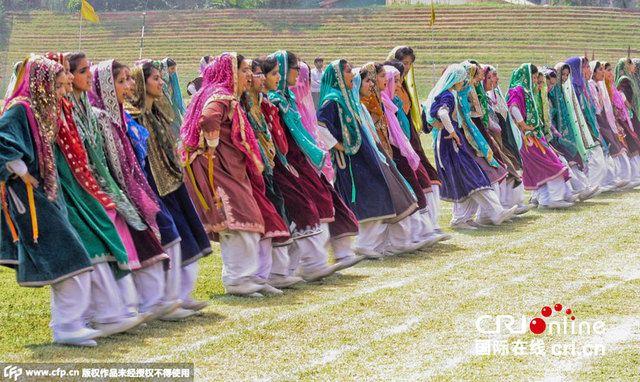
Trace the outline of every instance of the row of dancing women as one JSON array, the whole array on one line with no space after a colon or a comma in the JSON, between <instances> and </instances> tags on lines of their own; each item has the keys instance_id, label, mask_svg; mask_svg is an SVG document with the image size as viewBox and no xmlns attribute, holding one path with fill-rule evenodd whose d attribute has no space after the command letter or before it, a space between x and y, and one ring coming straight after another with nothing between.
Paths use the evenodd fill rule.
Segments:
<instances>
[{"instance_id":1,"label":"row of dancing women","mask_svg":"<svg viewBox=\"0 0 640 382\"><path fill-rule=\"evenodd\" d=\"M174 321L194 316L209 303L191 297L198 275L198 260L212 253L210 239L221 243L222 281L227 294L256 297L280 294L299 283L317 281L362 261L420 251L452 237L439 227L440 200L454 202L451 228L467 229L500 224L530 210L536 202L541 208L565 208L604 191L640 185L636 105L639 85L632 60L622 59L613 74L609 63L573 58L552 68L524 64L513 72L506 98L501 95L496 69L473 60L448 66L424 104L419 103L414 71L415 53L411 47L396 47L383 63L369 62L359 67L339 58L324 70L317 112L310 91L309 66L288 50L249 60L236 53L224 53L202 64L200 87L185 109L174 60L140 60L130 67L113 59L92 64L83 52L34 54L17 64L0 121L0 188L3 210L0 264L15 268L19 285L31 287L50 285L53 342L81 346L97 346L96 339L126 331L156 319ZM420 134L433 133L435 167L427 158ZM524 203L524 189L533 190L532 201Z\"/></svg>"}]
</instances>

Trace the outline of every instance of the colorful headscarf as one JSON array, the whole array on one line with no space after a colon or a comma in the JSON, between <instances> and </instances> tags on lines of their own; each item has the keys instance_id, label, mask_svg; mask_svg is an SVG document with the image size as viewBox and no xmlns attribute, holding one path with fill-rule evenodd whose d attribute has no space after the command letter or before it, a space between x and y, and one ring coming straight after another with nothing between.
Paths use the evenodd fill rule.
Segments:
<instances>
[{"instance_id":1,"label":"colorful headscarf","mask_svg":"<svg viewBox=\"0 0 640 382\"><path fill-rule=\"evenodd\" d=\"M356 111L356 103L346 86L343 70L340 64L341 60L334 60L328 65L323 74L321 82L320 99L320 105L324 105L325 102L331 101L335 101L338 105L341 122L343 144L346 155L353 155L357 153L360 148L362 142L362 138L360 130L360 123L359 115Z\"/></svg>"},{"instance_id":2,"label":"colorful headscarf","mask_svg":"<svg viewBox=\"0 0 640 382\"><path fill-rule=\"evenodd\" d=\"M104 151L110 170L118 184L126 193L146 222L157 230L155 219L160 209L153 191L147 181L144 173L140 166L127 135L127 128L122 106L117 100L113 70L114 60L107 60L99 63L93 79L93 86L96 96L93 106L99 122L104 142Z\"/></svg>"},{"instance_id":3,"label":"colorful headscarf","mask_svg":"<svg viewBox=\"0 0 640 382\"><path fill-rule=\"evenodd\" d=\"M247 165L252 166L260 173L264 170L264 165L260 157L260 150L252 128L239 102L237 54L234 52L222 54L216 57L213 63L206 68L203 77L203 87L197 92L187 110L181 132L181 136L185 146L185 159L190 163L201 147L201 135L200 118L205 107L211 102L218 100L230 100L233 113L230 118L232 123L231 138L234 145L245 154Z\"/></svg>"},{"instance_id":4,"label":"colorful headscarf","mask_svg":"<svg viewBox=\"0 0 640 382\"><path fill-rule=\"evenodd\" d=\"M600 139L600 135L597 122L595 107L589 87L587 85L587 79L585 79L583 70L584 58L578 57L574 57L567 60L566 63L570 67L571 75L571 80L576 96L581 107L584 117L587 121L592 133L596 139Z\"/></svg>"},{"instance_id":5,"label":"colorful headscarf","mask_svg":"<svg viewBox=\"0 0 640 382\"><path fill-rule=\"evenodd\" d=\"M275 58L279 64L279 71L281 78L277 90L272 90L268 92L269 100L278 107L281 117L301 150L313 166L320 172L323 168L326 160L327 152L320 148L313 137L303 125L301 116L297 109L295 95L288 89L288 77L289 69L287 52L282 50L274 53L269 56Z\"/></svg>"},{"instance_id":6,"label":"colorful headscarf","mask_svg":"<svg viewBox=\"0 0 640 382\"><path fill-rule=\"evenodd\" d=\"M143 61L135 65L131 72L136 85L131 103L125 105L132 117L137 118L139 123L143 125L149 132L149 137L147 141L149 167L156 182L159 195L164 196L178 189L183 183L183 172L182 165L177 155L176 140L169 126L169 120L159 108L154 103L151 110L147 110L146 99L146 83L143 71L143 65L148 61Z\"/></svg>"},{"instance_id":7,"label":"colorful headscarf","mask_svg":"<svg viewBox=\"0 0 640 382\"><path fill-rule=\"evenodd\" d=\"M318 145L323 151L328 151L322 141L318 139L317 130L318 123L316 113L316 106L311 93L310 74L310 69L306 63L299 61L300 72L295 85L289 87L290 91L295 95L295 104L302 118L302 122ZM322 171L328 179L334 179L334 173L331 158L328 154Z\"/></svg>"},{"instance_id":8,"label":"colorful headscarf","mask_svg":"<svg viewBox=\"0 0 640 382\"><path fill-rule=\"evenodd\" d=\"M386 157L378 148L379 139L376 133L375 125L368 111L360 102L360 89L362 85L362 79L358 69L353 69L354 74L353 87L351 90L351 97L356 103L356 112L358 113L364 135L369 142L371 146L376 152L380 161L388 165Z\"/></svg>"},{"instance_id":9,"label":"colorful headscarf","mask_svg":"<svg viewBox=\"0 0 640 382\"><path fill-rule=\"evenodd\" d=\"M579 136L576 125L573 122L568 110L564 94L562 90L561 75L557 75L557 70L553 69L559 82L552 88L547 90L548 98L550 101L550 113L555 126L560 136L555 138L559 144L566 148L572 157L579 153L583 160L586 160L586 156L583 158L584 150L580 151L576 141Z\"/></svg>"},{"instance_id":10,"label":"colorful headscarf","mask_svg":"<svg viewBox=\"0 0 640 382\"><path fill-rule=\"evenodd\" d=\"M400 73L397 69L391 66L385 66L387 78L387 85L385 90L381 92L381 96L384 107L384 113L387 119L389 135L389 140L391 144L399 149L403 157L407 159L412 169L415 170L420 166L420 158L412 147L410 141L404 133L396 114L399 110L393 102L393 98L395 95L395 75Z\"/></svg>"},{"instance_id":11,"label":"colorful headscarf","mask_svg":"<svg viewBox=\"0 0 640 382\"><path fill-rule=\"evenodd\" d=\"M373 80L374 84L371 93L369 97L360 99L361 102L369 112L370 116L374 119L376 131L382 147L386 154L391 158L393 155L389 139L388 122L383 110L381 93L377 83L377 74L374 62L369 62L363 65L363 68L367 70L367 76Z\"/></svg>"},{"instance_id":12,"label":"colorful headscarf","mask_svg":"<svg viewBox=\"0 0 640 382\"><path fill-rule=\"evenodd\" d=\"M23 105L27 111L31 133L36 145L38 160L38 166L43 182L43 188L48 200L57 201L57 174L52 145L56 141L58 132L58 103L55 88L55 81L58 75L64 71L63 66L42 56L31 55L24 60L16 80L16 85L12 95L7 101L4 107L3 113L18 104Z\"/></svg>"},{"instance_id":13,"label":"colorful headscarf","mask_svg":"<svg viewBox=\"0 0 640 382\"><path fill-rule=\"evenodd\" d=\"M509 86L509 91L506 98L508 105L511 105L510 101L513 96L517 96L517 92L511 92L511 89L515 89L519 86L522 87L521 97L524 99L513 100L518 102L521 111L524 117L526 114L525 123L537 129L541 127L542 121L537 108L533 91L533 82L531 70L531 63L523 63L520 67L515 69L512 74ZM524 105L520 105L521 100Z\"/></svg>"},{"instance_id":14,"label":"colorful headscarf","mask_svg":"<svg viewBox=\"0 0 640 382\"><path fill-rule=\"evenodd\" d=\"M626 132L631 134L635 138L637 138L637 135L634 130L633 132L632 123L630 119L628 110L624 101L624 98L620 92L614 84L615 80L611 81L605 75L605 83L608 94L614 108L614 112L617 118L621 119L622 121L626 121L628 129ZM604 62L603 64L605 67L608 63Z\"/></svg>"},{"instance_id":15,"label":"colorful headscarf","mask_svg":"<svg viewBox=\"0 0 640 382\"><path fill-rule=\"evenodd\" d=\"M632 88L633 94L633 99L627 100L631 105L636 116L640 116L640 89L634 77L635 73L633 74L630 73L628 58L621 58L618 62L615 68L615 87L619 86L622 81L626 79L630 82ZM638 72L640 69L636 68L635 72Z\"/></svg>"}]
</instances>

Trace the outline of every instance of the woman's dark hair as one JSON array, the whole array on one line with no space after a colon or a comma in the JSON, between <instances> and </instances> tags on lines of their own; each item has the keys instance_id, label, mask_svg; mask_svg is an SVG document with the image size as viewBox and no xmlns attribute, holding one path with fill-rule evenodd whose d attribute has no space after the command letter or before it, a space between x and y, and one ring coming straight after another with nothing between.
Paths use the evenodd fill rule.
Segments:
<instances>
[{"instance_id":1,"label":"woman's dark hair","mask_svg":"<svg viewBox=\"0 0 640 382\"><path fill-rule=\"evenodd\" d=\"M254 72L255 72L257 68L260 68L264 73L263 65L263 61L259 58L253 58L251 62L251 71Z\"/></svg>"},{"instance_id":2,"label":"woman's dark hair","mask_svg":"<svg viewBox=\"0 0 640 382\"><path fill-rule=\"evenodd\" d=\"M555 71L549 70L551 71L546 72L545 78L546 77L547 79L556 78L557 78L557 75Z\"/></svg>"},{"instance_id":3,"label":"woman's dark hair","mask_svg":"<svg viewBox=\"0 0 640 382\"><path fill-rule=\"evenodd\" d=\"M287 57L287 63L289 68L290 68L296 64L297 64L299 59L298 58L295 54L289 51L286 51Z\"/></svg>"},{"instance_id":4,"label":"woman's dark hair","mask_svg":"<svg viewBox=\"0 0 640 382\"><path fill-rule=\"evenodd\" d=\"M348 62L346 59L340 59L339 64L340 69L343 71L349 63Z\"/></svg>"},{"instance_id":5,"label":"woman's dark hair","mask_svg":"<svg viewBox=\"0 0 640 382\"><path fill-rule=\"evenodd\" d=\"M144 78L145 82L146 82L153 72L153 70L158 70L152 61L148 61L142 65L143 75L144 73Z\"/></svg>"},{"instance_id":6,"label":"woman's dark hair","mask_svg":"<svg viewBox=\"0 0 640 382\"><path fill-rule=\"evenodd\" d=\"M208 64L210 60L213 57L209 55L206 55L202 57L204 58L204 59L207 64Z\"/></svg>"},{"instance_id":7,"label":"woman's dark hair","mask_svg":"<svg viewBox=\"0 0 640 382\"><path fill-rule=\"evenodd\" d=\"M167 58L167 67L172 67L177 65L175 61L171 58Z\"/></svg>"},{"instance_id":8,"label":"woman's dark hair","mask_svg":"<svg viewBox=\"0 0 640 382\"><path fill-rule=\"evenodd\" d=\"M595 73L601 66L601 62L597 61L593 71L594 73L595 75Z\"/></svg>"},{"instance_id":9,"label":"woman's dark hair","mask_svg":"<svg viewBox=\"0 0 640 382\"><path fill-rule=\"evenodd\" d=\"M319 57L318 57L314 59L314 64L318 63L319 62L324 62L324 59Z\"/></svg>"},{"instance_id":10,"label":"woman's dark hair","mask_svg":"<svg viewBox=\"0 0 640 382\"><path fill-rule=\"evenodd\" d=\"M538 69L535 65L531 64L531 73L532 75L538 73Z\"/></svg>"},{"instance_id":11,"label":"woman's dark hair","mask_svg":"<svg viewBox=\"0 0 640 382\"><path fill-rule=\"evenodd\" d=\"M278 60L272 57L261 57L260 59L262 62L262 67L263 73L268 74L278 66Z\"/></svg>"},{"instance_id":12,"label":"woman's dark hair","mask_svg":"<svg viewBox=\"0 0 640 382\"><path fill-rule=\"evenodd\" d=\"M112 70L114 81L118 76L122 71L123 71L126 66L123 64L119 62L114 60L112 64Z\"/></svg>"},{"instance_id":13,"label":"woman's dark hair","mask_svg":"<svg viewBox=\"0 0 640 382\"><path fill-rule=\"evenodd\" d=\"M611 63L607 62L604 64L604 69L606 70L611 67Z\"/></svg>"},{"instance_id":14,"label":"woman's dark hair","mask_svg":"<svg viewBox=\"0 0 640 382\"><path fill-rule=\"evenodd\" d=\"M400 61L396 59L391 59L393 60L386 61L382 64L385 65L387 65L395 67L400 73L401 77L402 75L403 77L405 68L403 63Z\"/></svg>"},{"instance_id":15,"label":"woman's dark hair","mask_svg":"<svg viewBox=\"0 0 640 382\"><path fill-rule=\"evenodd\" d=\"M410 47L403 47L398 49L395 53L395 59L401 61L408 56L411 57L412 63L415 62L415 57L414 50Z\"/></svg>"},{"instance_id":16,"label":"woman's dark hair","mask_svg":"<svg viewBox=\"0 0 640 382\"><path fill-rule=\"evenodd\" d=\"M380 74L383 70L384 69L384 65L379 63L374 63L375 71L376 69L376 74Z\"/></svg>"},{"instance_id":17,"label":"woman's dark hair","mask_svg":"<svg viewBox=\"0 0 640 382\"><path fill-rule=\"evenodd\" d=\"M359 72L360 75L363 82L368 76L368 70L366 68L362 67Z\"/></svg>"},{"instance_id":18,"label":"woman's dark hair","mask_svg":"<svg viewBox=\"0 0 640 382\"><path fill-rule=\"evenodd\" d=\"M237 68L238 70L241 66L244 60L245 59L243 55L239 54L237 54Z\"/></svg>"},{"instance_id":19,"label":"woman's dark hair","mask_svg":"<svg viewBox=\"0 0 640 382\"><path fill-rule=\"evenodd\" d=\"M70 72L73 73L77 70L78 65L81 60L86 58L86 54L84 52L78 51L80 52L75 52L69 53L65 55L65 58L69 64L70 68Z\"/></svg>"}]
</instances>

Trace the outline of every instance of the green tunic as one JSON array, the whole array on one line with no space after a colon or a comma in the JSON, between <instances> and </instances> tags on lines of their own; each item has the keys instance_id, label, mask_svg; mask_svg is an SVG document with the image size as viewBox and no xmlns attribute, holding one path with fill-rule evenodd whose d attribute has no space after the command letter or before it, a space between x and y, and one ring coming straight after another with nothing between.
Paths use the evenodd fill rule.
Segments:
<instances>
[{"instance_id":1,"label":"green tunic","mask_svg":"<svg viewBox=\"0 0 640 382\"><path fill-rule=\"evenodd\" d=\"M64 194L64 198L68 213L69 221L79 235L82 242L90 257L93 264L109 262L117 278L124 276L129 273L128 256L115 226L100 203L78 183L61 150L56 145L54 149L60 184L59 192Z\"/></svg>"},{"instance_id":2,"label":"green tunic","mask_svg":"<svg viewBox=\"0 0 640 382\"><path fill-rule=\"evenodd\" d=\"M4 209L0 218L0 264L17 270L17 280L20 285L33 287L53 284L83 272L93 269L91 261L77 233L69 222L63 193L59 193L56 202L50 202L44 193L42 185L43 181L39 174L37 152L31 133L26 108L22 105L18 104L7 111L0 119L0 182L6 182L6 194L7 212L15 227L19 240L14 243ZM34 189L34 203L40 235L36 243L33 238L31 215L26 186L20 178L15 177L7 169L7 163L20 158L26 163L29 172L40 182L40 186Z\"/></svg>"}]
</instances>

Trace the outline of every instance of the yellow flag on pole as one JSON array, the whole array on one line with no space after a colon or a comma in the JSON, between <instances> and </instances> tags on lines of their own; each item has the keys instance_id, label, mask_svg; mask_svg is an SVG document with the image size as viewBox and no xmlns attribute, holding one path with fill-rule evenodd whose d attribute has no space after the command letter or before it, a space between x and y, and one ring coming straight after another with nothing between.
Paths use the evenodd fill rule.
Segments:
<instances>
[{"instance_id":1,"label":"yellow flag on pole","mask_svg":"<svg viewBox=\"0 0 640 382\"><path fill-rule=\"evenodd\" d=\"M86 20L94 22L98 22L100 21L99 17L92 6L85 0L81 0L81 17Z\"/></svg>"},{"instance_id":2,"label":"yellow flag on pole","mask_svg":"<svg viewBox=\"0 0 640 382\"><path fill-rule=\"evenodd\" d=\"M430 27L433 27L435 23L436 19L435 9L433 0L432 0L431 5L431 12Z\"/></svg>"}]
</instances>

